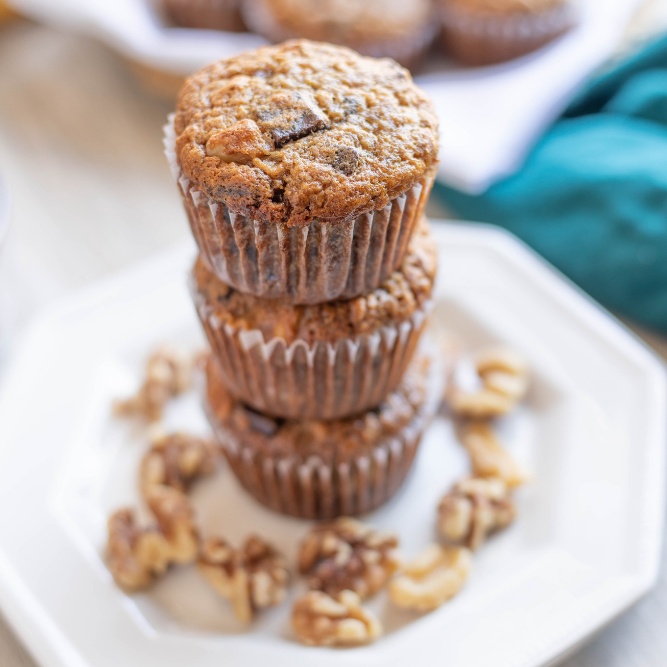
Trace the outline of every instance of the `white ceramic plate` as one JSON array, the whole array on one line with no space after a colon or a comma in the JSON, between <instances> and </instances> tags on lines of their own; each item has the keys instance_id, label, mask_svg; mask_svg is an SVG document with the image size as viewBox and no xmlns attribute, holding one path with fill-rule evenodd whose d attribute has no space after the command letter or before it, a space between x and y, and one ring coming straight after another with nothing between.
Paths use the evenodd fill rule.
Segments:
<instances>
[{"instance_id":1,"label":"white ceramic plate","mask_svg":"<svg viewBox=\"0 0 667 667\"><path fill-rule=\"evenodd\" d=\"M536 667L554 662L630 605L652 586L657 571L662 519L665 430L665 375L661 363L635 338L512 237L489 227L466 224L439 224L435 232L441 257L434 330L455 335L471 350L496 339L513 345L528 355L535 377L526 405L501 424L501 435L517 457L534 471L534 482L519 494L520 515L513 526L480 549L469 584L459 596L436 612L421 617L392 610L382 595L371 604L384 620L386 636L372 646L345 651L304 648L293 640L288 626L289 604L268 612L249 628L243 628L190 567L174 570L150 592L129 598L115 587L102 562L106 516L117 505L137 502L135 467L147 444L140 429L110 419L110 399L131 391L139 380L142 359L154 345L167 339L195 346L203 341L184 283L194 248L183 248L75 296L41 316L26 335L0 390L0 601L5 614L44 667L246 666L412 665L462 667ZM432 538L436 499L467 466L447 420L439 418L428 431L411 476L397 497L367 520L399 532L406 555L413 555ZM198 485L193 495L205 534L221 533L236 542L255 529L292 555L309 524L270 513L250 499L225 470ZM167 426L206 431L196 397L186 396L169 407Z\"/></svg>"},{"instance_id":2,"label":"white ceramic plate","mask_svg":"<svg viewBox=\"0 0 667 667\"><path fill-rule=\"evenodd\" d=\"M581 19L578 27L559 40L528 56L495 67L464 69L442 59L436 59L427 66L428 73L416 79L434 101L443 132L439 177L457 187L475 192L481 191L494 181L517 170L534 142L563 109L591 72L613 54L622 40L629 20L640 4L639 0L573 0L581 6ZM35 19L82 32L101 39L127 57L154 68L186 75L211 62L263 44L264 40L251 33L227 33L166 27L151 7L159 4L159 0L5 0L17 10Z\"/></svg>"}]
</instances>

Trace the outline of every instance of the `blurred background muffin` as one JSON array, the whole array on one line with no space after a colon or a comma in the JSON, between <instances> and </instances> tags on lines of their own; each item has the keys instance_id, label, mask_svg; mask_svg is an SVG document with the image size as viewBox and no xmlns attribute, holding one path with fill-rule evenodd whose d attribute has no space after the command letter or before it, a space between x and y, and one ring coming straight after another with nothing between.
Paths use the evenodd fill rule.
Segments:
<instances>
[{"instance_id":1,"label":"blurred background muffin","mask_svg":"<svg viewBox=\"0 0 667 667\"><path fill-rule=\"evenodd\" d=\"M448 53L463 64L477 66L499 63L527 54L541 47L570 29L575 24L575 13L573 3L568 0L437 0L443 27L443 43Z\"/></svg>"},{"instance_id":2,"label":"blurred background muffin","mask_svg":"<svg viewBox=\"0 0 667 667\"><path fill-rule=\"evenodd\" d=\"M165 14L177 25L182 27L240 32L247 30L240 12L240 0L161 0Z\"/></svg>"},{"instance_id":3,"label":"blurred background muffin","mask_svg":"<svg viewBox=\"0 0 667 667\"><path fill-rule=\"evenodd\" d=\"M242 6L243 16L250 30L258 33L275 43L298 37L347 46L367 56L390 57L407 67L415 67L437 34L437 27L433 17L431 0L364 0L244 0Z\"/></svg>"}]
</instances>

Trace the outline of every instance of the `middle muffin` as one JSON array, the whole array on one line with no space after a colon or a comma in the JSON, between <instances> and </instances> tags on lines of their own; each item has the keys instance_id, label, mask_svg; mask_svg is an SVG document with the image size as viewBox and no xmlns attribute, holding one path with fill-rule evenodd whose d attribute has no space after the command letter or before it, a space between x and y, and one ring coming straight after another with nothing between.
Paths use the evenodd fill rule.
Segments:
<instances>
[{"instance_id":1,"label":"middle muffin","mask_svg":"<svg viewBox=\"0 0 667 667\"><path fill-rule=\"evenodd\" d=\"M306 306L295 306L284 300L267 300L237 291L217 279L200 259L193 270L192 287L195 305L220 368L222 380L234 396L259 411L278 417L308 419L335 419L361 413L378 405L398 384L414 352L429 311L438 255L426 221L422 219L418 224L401 267L374 291L351 300Z\"/></svg>"}]
</instances>

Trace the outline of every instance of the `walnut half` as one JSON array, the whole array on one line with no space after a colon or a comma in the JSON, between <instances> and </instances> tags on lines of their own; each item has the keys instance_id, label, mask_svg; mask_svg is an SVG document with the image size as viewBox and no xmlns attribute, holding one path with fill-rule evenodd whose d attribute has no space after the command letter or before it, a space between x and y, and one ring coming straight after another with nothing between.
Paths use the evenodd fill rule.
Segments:
<instances>
[{"instance_id":1,"label":"walnut half","mask_svg":"<svg viewBox=\"0 0 667 667\"><path fill-rule=\"evenodd\" d=\"M196 559L199 548L199 540L189 503L186 497L176 490L163 487L154 489L149 499L149 504L157 519L159 525L141 528L138 524L134 512L130 509L122 509L112 514L108 522L108 540L107 547L109 568L119 586L127 590L138 590L149 586L155 578L165 573L171 563L189 563Z\"/></svg>"},{"instance_id":2,"label":"walnut half","mask_svg":"<svg viewBox=\"0 0 667 667\"><path fill-rule=\"evenodd\" d=\"M313 646L355 646L370 643L382 634L381 624L373 614L361 606L361 600L357 594L349 590L343 590L334 597L320 591L310 591L298 599L294 605L292 615L292 624L297 635L303 643Z\"/></svg>"},{"instance_id":3,"label":"walnut half","mask_svg":"<svg viewBox=\"0 0 667 667\"><path fill-rule=\"evenodd\" d=\"M299 555L299 571L307 577L309 587L334 595L344 590L352 590L363 599L373 595L383 587L399 566L399 559L397 549L398 541L395 535L376 531L358 520L346 517L342 517L332 522L315 527L302 543Z\"/></svg>"},{"instance_id":4,"label":"walnut half","mask_svg":"<svg viewBox=\"0 0 667 667\"><path fill-rule=\"evenodd\" d=\"M499 478L472 478L461 479L442 499L438 509L438 530L451 543L463 544L475 551L484 541L488 535L509 525L515 518L516 508L506 484Z\"/></svg>"},{"instance_id":5,"label":"walnut half","mask_svg":"<svg viewBox=\"0 0 667 667\"><path fill-rule=\"evenodd\" d=\"M481 351L476 355L475 366L483 386L478 392L468 392L455 388L450 399L450 405L453 413L464 418L483 419L498 417L509 413L526 394L529 383L528 367L524 359L513 350L500 346L494 346Z\"/></svg>"},{"instance_id":6,"label":"walnut half","mask_svg":"<svg viewBox=\"0 0 667 667\"><path fill-rule=\"evenodd\" d=\"M401 573L390 582L389 590L390 598L396 605L424 612L435 609L457 594L467 579L472 562L472 553L464 547L446 547L436 544L431 544L414 560L404 567Z\"/></svg>"},{"instance_id":7,"label":"walnut half","mask_svg":"<svg viewBox=\"0 0 667 667\"><path fill-rule=\"evenodd\" d=\"M213 473L216 466L217 448L211 441L182 433L175 433L158 437L153 441L151 449L143 458L140 468L140 485L145 495L152 486L165 485L185 493L196 478Z\"/></svg>"},{"instance_id":8,"label":"walnut half","mask_svg":"<svg viewBox=\"0 0 667 667\"><path fill-rule=\"evenodd\" d=\"M118 416L132 416L139 415L152 422L161 420L163 408L172 397L177 396L191 387L194 362L191 356L174 347L167 345L163 345L154 352L146 362L145 377L143 384L135 396L124 400L116 400L113 405L114 414Z\"/></svg>"},{"instance_id":9,"label":"walnut half","mask_svg":"<svg viewBox=\"0 0 667 667\"><path fill-rule=\"evenodd\" d=\"M285 599L289 575L285 560L273 547L258 537L250 536L242 549L235 549L222 539L209 539L205 544L198 562L198 569L220 595L231 602L236 616L244 622L250 622L257 610L279 604Z\"/></svg>"},{"instance_id":10,"label":"walnut half","mask_svg":"<svg viewBox=\"0 0 667 667\"><path fill-rule=\"evenodd\" d=\"M477 477L494 477L502 479L509 487L513 488L521 485L528 481L530 476L527 472L512 456L496 437L491 426L485 422L473 422L464 426L461 433L461 441L470 457L473 475Z\"/></svg>"}]
</instances>

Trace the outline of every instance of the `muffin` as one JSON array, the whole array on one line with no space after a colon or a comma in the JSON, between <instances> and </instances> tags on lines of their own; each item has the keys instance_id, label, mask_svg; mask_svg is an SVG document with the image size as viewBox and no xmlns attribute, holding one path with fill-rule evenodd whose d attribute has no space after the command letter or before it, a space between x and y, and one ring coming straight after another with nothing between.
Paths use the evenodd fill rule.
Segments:
<instances>
[{"instance_id":1,"label":"muffin","mask_svg":"<svg viewBox=\"0 0 667 667\"><path fill-rule=\"evenodd\" d=\"M443 43L449 54L464 64L474 66L488 65L505 61L527 54L541 47L570 29L575 24L575 11L570 0L438 0L443 26Z\"/></svg>"},{"instance_id":2,"label":"muffin","mask_svg":"<svg viewBox=\"0 0 667 667\"><path fill-rule=\"evenodd\" d=\"M255 409L276 417L311 419L333 419L360 413L378 405L399 382L413 354L429 313L437 260L435 245L424 219L415 232L401 267L374 291L351 300L297 307L283 300L267 300L239 292L216 279L199 258L193 272L192 289L197 310L220 368L220 377L232 395Z\"/></svg>"},{"instance_id":3,"label":"muffin","mask_svg":"<svg viewBox=\"0 0 667 667\"><path fill-rule=\"evenodd\" d=\"M240 0L162 0L164 11L172 22L179 26L192 28L239 32L245 31L247 29L241 15Z\"/></svg>"},{"instance_id":4,"label":"muffin","mask_svg":"<svg viewBox=\"0 0 667 667\"><path fill-rule=\"evenodd\" d=\"M433 18L431 0L366 0L362 3L358 0L243 0L242 11L249 28L275 43L294 38L303 38L347 46L367 56L382 57L391 57L406 67L416 66L437 33L437 25Z\"/></svg>"},{"instance_id":5,"label":"muffin","mask_svg":"<svg viewBox=\"0 0 667 667\"><path fill-rule=\"evenodd\" d=\"M217 363L211 356L207 369L207 411L211 424L235 475L248 492L260 502L278 512L308 519L329 519L340 515L353 516L368 512L383 504L396 493L410 469L422 434L437 409L442 389L440 382L442 370L432 357L419 357L409 366L401 383L378 408L349 419L329 421L307 421L274 419L256 412L231 396L222 380Z\"/></svg>"},{"instance_id":6,"label":"muffin","mask_svg":"<svg viewBox=\"0 0 667 667\"><path fill-rule=\"evenodd\" d=\"M240 291L267 298L285 298L296 304L314 304L340 298L350 299L374 289L400 265L416 222L420 219L434 178L437 148L437 120L431 103L413 83L408 72L390 60L365 58L346 48L300 40L252 51L211 65L188 80L180 94L174 119L167 127L166 147L202 257L216 277Z\"/></svg>"}]
</instances>

